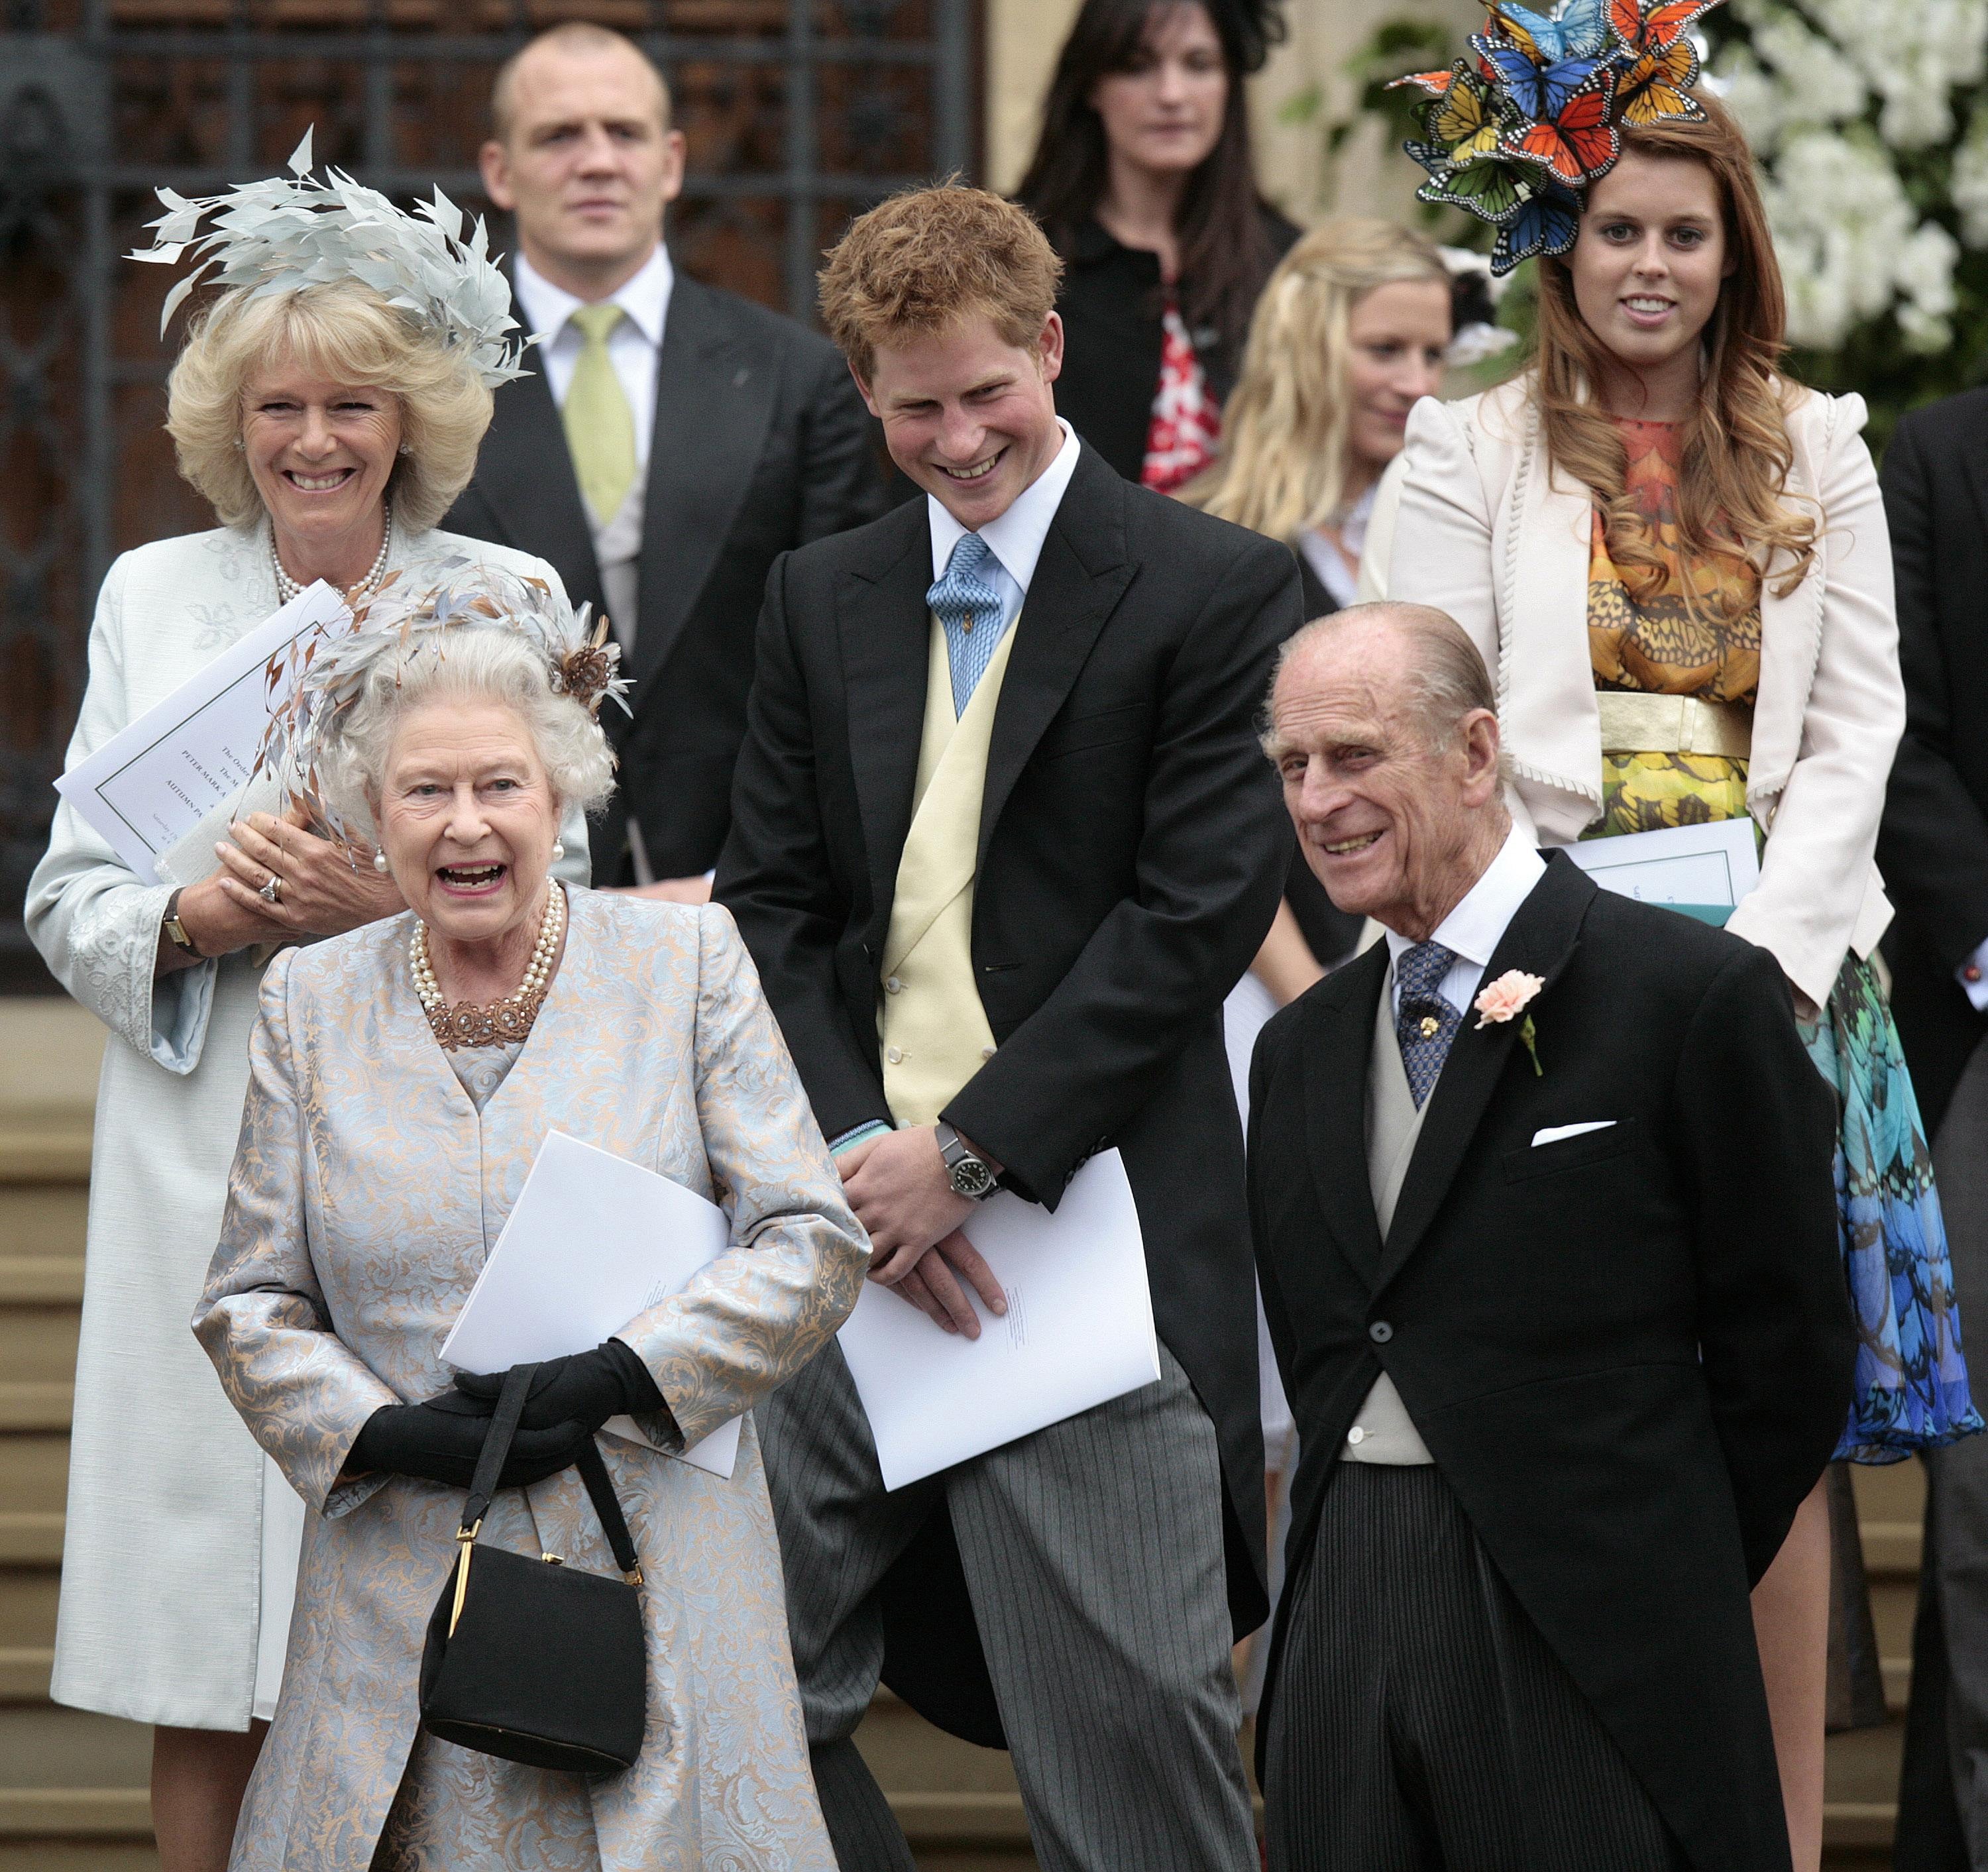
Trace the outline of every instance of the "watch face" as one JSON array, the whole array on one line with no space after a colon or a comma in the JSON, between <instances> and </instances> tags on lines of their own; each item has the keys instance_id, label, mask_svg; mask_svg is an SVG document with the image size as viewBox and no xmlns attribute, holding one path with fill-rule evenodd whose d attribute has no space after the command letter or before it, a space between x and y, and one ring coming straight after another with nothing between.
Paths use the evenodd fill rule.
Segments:
<instances>
[{"instance_id":1,"label":"watch face","mask_svg":"<svg viewBox=\"0 0 1988 1872\"><path fill-rule=\"evenodd\" d=\"M956 1193L975 1200L986 1196L997 1186L996 1178L986 1164L976 1158L967 1157L952 1165L949 1179Z\"/></svg>"}]
</instances>

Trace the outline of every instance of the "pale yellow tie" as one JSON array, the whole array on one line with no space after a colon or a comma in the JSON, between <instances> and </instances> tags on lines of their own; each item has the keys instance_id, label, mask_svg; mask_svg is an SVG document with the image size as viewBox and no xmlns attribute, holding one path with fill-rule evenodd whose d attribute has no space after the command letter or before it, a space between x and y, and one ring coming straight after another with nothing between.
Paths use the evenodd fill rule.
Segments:
<instances>
[{"instance_id":1,"label":"pale yellow tie","mask_svg":"<svg viewBox=\"0 0 1988 1872\"><path fill-rule=\"evenodd\" d=\"M563 425L580 490L597 523L604 526L619 512L637 473L634 421L625 391L615 371L607 349L607 336L624 316L622 308L611 302L580 307L570 314L570 323L581 332L584 344L569 386L563 412Z\"/></svg>"}]
</instances>

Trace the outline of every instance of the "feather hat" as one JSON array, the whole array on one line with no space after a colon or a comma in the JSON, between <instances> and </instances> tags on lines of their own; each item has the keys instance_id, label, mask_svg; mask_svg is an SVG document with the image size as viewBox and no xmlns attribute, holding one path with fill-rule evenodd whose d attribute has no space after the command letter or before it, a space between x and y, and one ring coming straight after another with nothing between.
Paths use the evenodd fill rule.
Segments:
<instances>
[{"instance_id":1,"label":"feather hat","mask_svg":"<svg viewBox=\"0 0 1988 1872\"><path fill-rule=\"evenodd\" d=\"M576 611L547 583L460 555L414 579L397 569L353 613L300 634L265 668L265 690L269 713L259 752L261 765L317 811L336 837L345 840L346 831L320 782L327 752L343 731L351 711L374 671L430 642L445 657L447 632L493 629L516 631L543 658L553 693L570 696L597 720L603 701L611 698L627 713L631 681L619 674L620 647L609 639L606 617L590 630L590 605Z\"/></svg>"},{"instance_id":2,"label":"feather hat","mask_svg":"<svg viewBox=\"0 0 1988 1872\"><path fill-rule=\"evenodd\" d=\"M1410 140L1405 148L1429 174L1417 194L1423 201L1459 207L1498 228L1490 266L1500 276L1534 255L1563 253L1574 244L1586 190L1612 169L1620 154L1621 129L1704 115L1689 93L1699 73L1699 55L1689 31L1719 0L1561 0L1548 12L1537 12L1513 0L1492 0L1484 32L1471 37L1472 56L1447 70L1410 74L1395 83L1422 91L1425 140Z\"/></svg>"},{"instance_id":3,"label":"feather hat","mask_svg":"<svg viewBox=\"0 0 1988 1872\"><path fill-rule=\"evenodd\" d=\"M294 292L314 284L357 279L467 353L485 384L492 386L523 375L509 282L489 255L486 228L480 217L472 224L440 189L411 216L335 168L321 182L311 180L313 133L308 130L287 164L291 174L235 187L221 194L188 199L164 187L155 191L168 212L154 222L154 245L127 257L153 264L174 265L191 252L198 263L167 294L160 332L203 279L258 296Z\"/></svg>"}]
</instances>

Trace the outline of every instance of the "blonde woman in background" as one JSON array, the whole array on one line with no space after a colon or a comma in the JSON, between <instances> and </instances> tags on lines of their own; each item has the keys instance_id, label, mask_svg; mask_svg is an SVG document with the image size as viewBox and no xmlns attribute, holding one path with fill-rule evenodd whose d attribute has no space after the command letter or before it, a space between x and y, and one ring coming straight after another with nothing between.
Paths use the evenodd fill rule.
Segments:
<instances>
[{"instance_id":1,"label":"blonde woman in background","mask_svg":"<svg viewBox=\"0 0 1988 1872\"><path fill-rule=\"evenodd\" d=\"M1291 545L1299 559L1308 620L1354 601L1368 512L1380 476L1402 448L1409 409L1439 387L1454 326L1451 278L1437 247L1422 235L1382 219L1347 216L1328 221L1297 242L1270 275L1253 317L1239 382L1223 410L1221 448L1215 462L1178 495L1192 505ZM1252 968L1228 997L1225 1032L1239 1108L1247 1124L1249 1067L1257 1033L1273 1013L1303 992L1354 948L1361 920L1336 910L1293 843L1286 900ZM1281 1536L1288 1511L1283 1484L1295 1464L1294 1431L1259 1306L1259 1358L1273 1600L1281 1585ZM1245 1678L1245 1706L1254 1709L1267 1647L1253 1644Z\"/></svg>"}]
</instances>

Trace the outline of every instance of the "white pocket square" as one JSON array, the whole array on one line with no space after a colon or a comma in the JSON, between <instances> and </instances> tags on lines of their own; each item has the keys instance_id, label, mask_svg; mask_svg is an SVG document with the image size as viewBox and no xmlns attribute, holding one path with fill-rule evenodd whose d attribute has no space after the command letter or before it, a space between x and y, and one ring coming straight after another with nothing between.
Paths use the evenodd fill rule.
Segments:
<instances>
[{"instance_id":1,"label":"white pocket square","mask_svg":"<svg viewBox=\"0 0 1988 1872\"><path fill-rule=\"evenodd\" d=\"M1618 1121L1608 1120L1583 1122L1543 1128L1537 1131L1531 1141L1533 1148L1561 1140L1612 1127Z\"/></svg>"}]
</instances>

